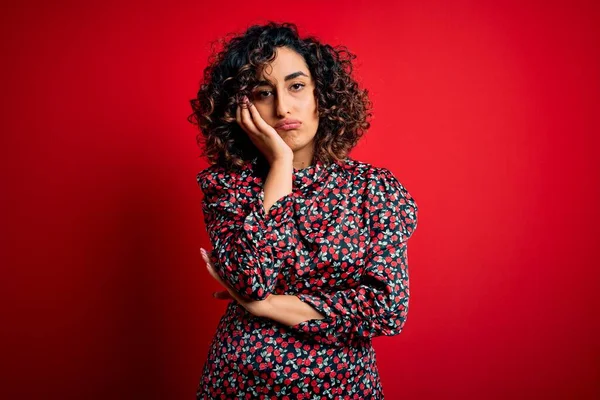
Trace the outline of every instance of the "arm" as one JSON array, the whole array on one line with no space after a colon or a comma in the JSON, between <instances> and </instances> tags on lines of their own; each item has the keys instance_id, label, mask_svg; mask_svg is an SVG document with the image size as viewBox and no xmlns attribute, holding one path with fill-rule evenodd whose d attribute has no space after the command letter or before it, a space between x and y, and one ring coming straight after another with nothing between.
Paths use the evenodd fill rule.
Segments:
<instances>
[{"instance_id":1,"label":"arm","mask_svg":"<svg viewBox=\"0 0 600 400\"><path fill-rule=\"evenodd\" d=\"M289 326L291 330L308 335L318 342L339 346L343 346L355 340L366 339L384 335L391 336L399 334L403 328L407 316L409 301L409 280L407 258L407 241L417 227L417 206L414 200L406 190L388 170L382 168L368 183L368 204L371 240L367 249L364 271L358 285L347 290L329 291L324 290L298 294L298 298L312 307L326 318L320 319L308 319Z\"/></svg>"},{"instance_id":2,"label":"arm","mask_svg":"<svg viewBox=\"0 0 600 400\"><path fill-rule=\"evenodd\" d=\"M295 295L278 295L274 294L268 297L268 310L265 312L264 317L272 319L282 324L290 326L295 325L307 320L316 319L324 319L324 316L308 304L302 301Z\"/></svg>"},{"instance_id":3,"label":"arm","mask_svg":"<svg viewBox=\"0 0 600 400\"><path fill-rule=\"evenodd\" d=\"M291 160L287 160L275 160L271 166L263 188L264 194L264 207L267 214L274 203L283 197L292 193L292 188L293 164Z\"/></svg>"},{"instance_id":4,"label":"arm","mask_svg":"<svg viewBox=\"0 0 600 400\"><path fill-rule=\"evenodd\" d=\"M213 247L210 257L220 278L231 285L241 297L247 300L264 300L272 291L281 265L282 253L296 246L295 239L288 233L293 231L294 196L291 192L291 171L288 178L284 165L274 162L264 185L258 194L244 193L251 198L248 209L243 209L238 199L243 188L229 172L217 167L210 167L198 174L197 181L204 194L203 210L206 227ZM286 189L286 184L279 182L285 178L289 179L289 190L277 192L273 190L280 185ZM267 200L273 204L266 204Z\"/></svg>"}]
</instances>

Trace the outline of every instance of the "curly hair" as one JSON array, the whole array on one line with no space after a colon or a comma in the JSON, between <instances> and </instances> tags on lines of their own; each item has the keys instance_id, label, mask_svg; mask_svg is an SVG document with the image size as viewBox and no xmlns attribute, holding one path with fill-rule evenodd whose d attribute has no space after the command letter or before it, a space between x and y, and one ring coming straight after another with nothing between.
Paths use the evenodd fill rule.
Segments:
<instances>
[{"instance_id":1,"label":"curly hair","mask_svg":"<svg viewBox=\"0 0 600 400\"><path fill-rule=\"evenodd\" d=\"M275 59L277 47L286 47L302 55L315 82L314 95L318 109L319 123L315 138L314 160L319 160L326 164L344 159L370 126L372 104L365 89L360 89L358 84L352 77L352 60L357 57L344 46L332 46L320 43L314 36L300 38L295 24L268 22L267 24L250 26L243 35L234 36L227 42L227 36L216 41L224 47L218 53L214 51L215 41L211 45L213 52L204 71L204 78L196 97L190 101L193 113L188 116L188 121L197 126L200 132L196 136L197 145L201 146L203 138L205 143L201 156L206 156L210 164L218 164L226 168L240 167L247 160L264 157L236 121L236 107L245 95L250 98L252 91L259 86L258 74Z\"/></svg>"}]
</instances>

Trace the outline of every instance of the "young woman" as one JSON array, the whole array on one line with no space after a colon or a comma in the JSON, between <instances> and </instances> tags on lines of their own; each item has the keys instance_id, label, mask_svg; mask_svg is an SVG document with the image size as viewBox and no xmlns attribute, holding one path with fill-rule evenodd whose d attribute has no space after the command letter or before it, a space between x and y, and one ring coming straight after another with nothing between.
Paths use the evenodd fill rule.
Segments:
<instances>
[{"instance_id":1,"label":"young woman","mask_svg":"<svg viewBox=\"0 0 600 400\"><path fill-rule=\"evenodd\" d=\"M212 164L196 176L204 195L203 212L213 251L202 251L209 273L226 289L215 296L230 301L213 338L197 391L197 399L237 398L252 399L325 399L340 398L383 399L372 338L400 334L406 320L409 300L409 281L406 243L417 226L417 203L388 169L355 160L347 155L369 127L370 105L366 90L361 90L351 75L353 54L321 43L313 37L299 38L295 24L272 22L262 26L251 26L244 34L230 39L205 71L205 80L192 104L191 121L199 126L198 142L204 139L204 154Z\"/></svg>"}]
</instances>

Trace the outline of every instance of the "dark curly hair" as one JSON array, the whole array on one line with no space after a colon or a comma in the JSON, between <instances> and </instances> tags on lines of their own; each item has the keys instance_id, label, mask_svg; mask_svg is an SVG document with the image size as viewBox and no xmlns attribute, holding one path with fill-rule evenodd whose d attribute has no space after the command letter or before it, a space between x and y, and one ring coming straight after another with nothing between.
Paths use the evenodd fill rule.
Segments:
<instances>
[{"instance_id":1,"label":"dark curly hair","mask_svg":"<svg viewBox=\"0 0 600 400\"><path fill-rule=\"evenodd\" d=\"M314 94L319 114L319 124L314 140L315 147L314 160L319 160L326 164L344 159L370 126L372 104L368 97L368 91L359 88L358 84L352 77L352 60L357 57L344 46L333 47L319 42L315 37L300 38L295 24L270 22L264 25L252 25L242 36L235 36L228 41L226 37L216 41L224 47L215 54L215 41L210 48L214 50L204 71L204 78L196 97L190 101L193 111L188 118L189 122L198 126L199 130L196 140L199 147L204 138L205 146L201 156L206 156L211 164L217 164L229 169L241 166L247 160L264 157L236 121L235 112L244 94L250 98L253 91L258 85L258 74L276 57L276 48L284 46L295 51L303 57L315 82Z\"/></svg>"}]
</instances>

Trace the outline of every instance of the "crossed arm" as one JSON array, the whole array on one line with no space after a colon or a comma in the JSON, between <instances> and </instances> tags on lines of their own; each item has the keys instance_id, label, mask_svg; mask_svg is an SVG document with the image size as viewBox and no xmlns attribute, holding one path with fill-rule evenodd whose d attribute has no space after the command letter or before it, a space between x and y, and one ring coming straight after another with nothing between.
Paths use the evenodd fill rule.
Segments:
<instances>
[{"instance_id":1,"label":"crossed arm","mask_svg":"<svg viewBox=\"0 0 600 400\"><path fill-rule=\"evenodd\" d=\"M302 301L295 295L281 295L273 294L268 297L269 304L265 311L264 316L274 320L285 325L292 326L313 319L324 319L325 317L314 308L308 304Z\"/></svg>"},{"instance_id":2,"label":"crossed arm","mask_svg":"<svg viewBox=\"0 0 600 400\"><path fill-rule=\"evenodd\" d=\"M205 197L205 218L219 265L217 271L220 277L234 288L244 301L261 301L264 306L262 310L263 315L281 323L300 333L308 334L318 341L336 345L343 345L351 340L382 335L396 335L402 330L408 310L408 269L405 243L416 227L417 206L411 196L388 170L381 170L369 181L369 189L377 201L368 205L371 214L370 229L371 238L360 285L350 289L331 292L321 290L295 295L273 295L275 283L281 264L278 260L288 251L295 246L292 240L275 240L278 234L283 234L293 227L293 195L286 194L274 203L265 213L264 192L260 193L256 201L250 204L250 213L240 211L235 201L231 200L235 194L235 188L216 185L212 182L204 183Z\"/></svg>"}]
</instances>

